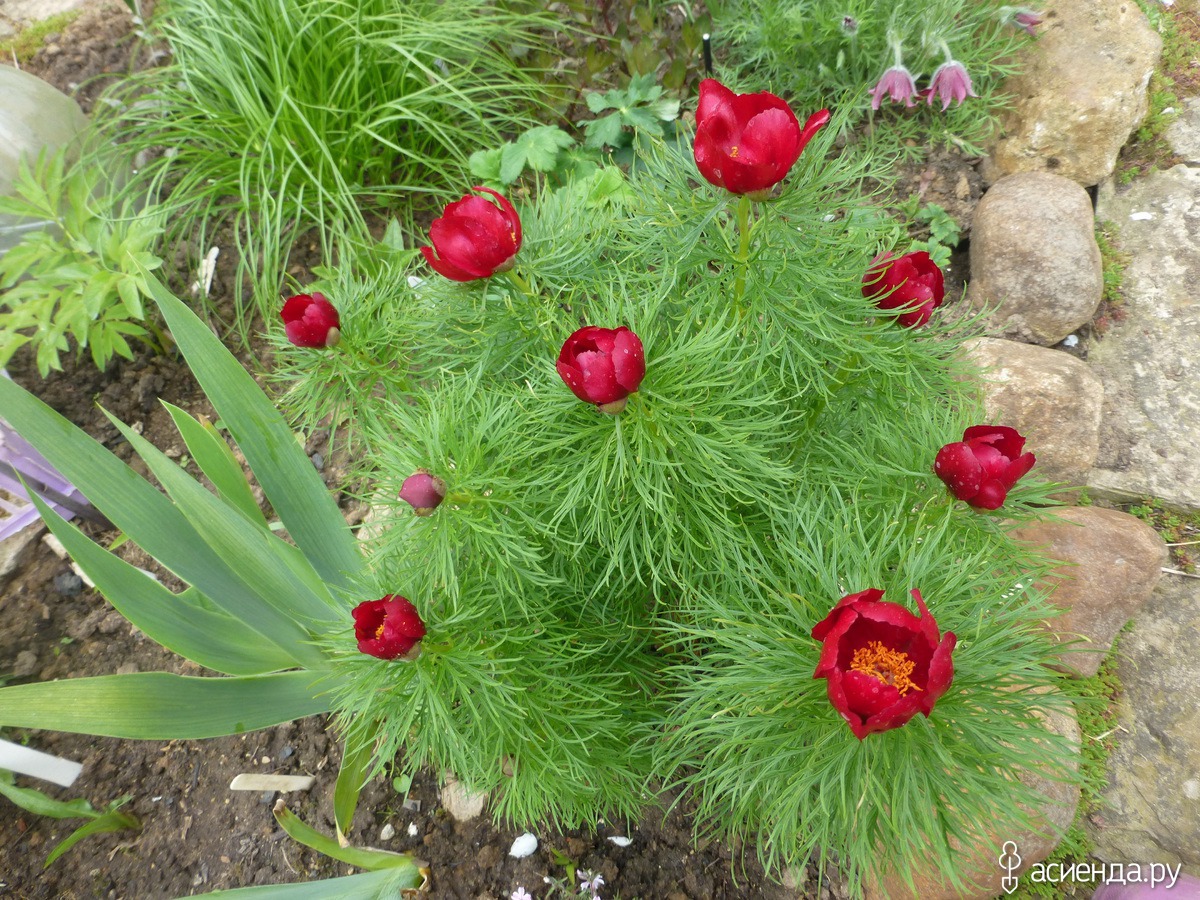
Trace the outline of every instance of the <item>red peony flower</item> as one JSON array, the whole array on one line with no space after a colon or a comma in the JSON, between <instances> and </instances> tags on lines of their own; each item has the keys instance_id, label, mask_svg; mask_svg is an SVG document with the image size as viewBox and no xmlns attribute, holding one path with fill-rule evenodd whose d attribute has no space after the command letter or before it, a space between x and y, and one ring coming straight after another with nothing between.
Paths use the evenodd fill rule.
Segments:
<instances>
[{"instance_id":1,"label":"red peony flower","mask_svg":"<svg viewBox=\"0 0 1200 900\"><path fill-rule=\"evenodd\" d=\"M942 272L925 250L896 257L891 253L884 253L875 258L863 278L862 296L869 299L875 298L877 306L882 310L905 309L896 319L902 326L911 328L924 326L944 298L944 281Z\"/></svg>"},{"instance_id":2,"label":"red peony flower","mask_svg":"<svg viewBox=\"0 0 1200 900\"><path fill-rule=\"evenodd\" d=\"M812 628L812 637L824 644L813 678L826 678L829 700L860 741L872 733L901 727L919 712L928 717L938 699L946 692L953 678L952 653L956 643L955 634L948 632L942 637L918 590L911 591L921 615L916 616L899 604L879 601L884 591L872 589L843 597L825 619Z\"/></svg>"},{"instance_id":3,"label":"red peony flower","mask_svg":"<svg viewBox=\"0 0 1200 900\"><path fill-rule=\"evenodd\" d=\"M628 395L637 390L646 372L643 346L638 336L624 326L615 329L587 326L573 333L564 343L556 365L557 370L564 382L579 399L597 405L603 412L615 414L624 408Z\"/></svg>"},{"instance_id":4,"label":"red peony flower","mask_svg":"<svg viewBox=\"0 0 1200 900\"><path fill-rule=\"evenodd\" d=\"M446 484L440 479L423 470L419 470L405 479L399 492L399 499L403 500L412 506L416 515L421 516L428 516L439 506L446 494Z\"/></svg>"},{"instance_id":5,"label":"red peony flower","mask_svg":"<svg viewBox=\"0 0 1200 900\"><path fill-rule=\"evenodd\" d=\"M1004 503L1008 492L1035 464L1034 453L1021 453L1026 440L1015 429L1005 426L978 425L966 428L962 441L945 445L939 451L934 462L934 471L947 485L955 497L974 507L991 510L997 509Z\"/></svg>"},{"instance_id":6,"label":"red peony flower","mask_svg":"<svg viewBox=\"0 0 1200 900\"><path fill-rule=\"evenodd\" d=\"M386 595L383 599L361 602L352 612L359 652L389 661L410 654L426 633L425 627L416 609L408 599L398 595Z\"/></svg>"},{"instance_id":7,"label":"red peony flower","mask_svg":"<svg viewBox=\"0 0 1200 900\"><path fill-rule=\"evenodd\" d=\"M333 347L340 341L340 319L337 309L319 292L292 296L285 301L281 314L288 340L296 346L307 348Z\"/></svg>"},{"instance_id":8,"label":"red peony flower","mask_svg":"<svg viewBox=\"0 0 1200 900\"><path fill-rule=\"evenodd\" d=\"M785 101L772 93L736 94L714 79L704 79L700 85L699 103L696 115L697 128L694 145L694 158L701 173L710 183L736 194L764 193L784 178L814 134L830 120L829 110L822 110L810 117L803 129Z\"/></svg>"},{"instance_id":9,"label":"red peony flower","mask_svg":"<svg viewBox=\"0 0 1200 900\"><path fill-rule=\"evenodd\" d=\"M498 206L481 197L467 196L446 206L442 216L430 225L430 240L433 246L424 246L419 249L433 269L451 280L464 282L487 277L511 268L522 243L522 233L520 220L513 205L495 190L474 186L473 191L486 192L496 199Z\"/></svg>"}]
</instances>

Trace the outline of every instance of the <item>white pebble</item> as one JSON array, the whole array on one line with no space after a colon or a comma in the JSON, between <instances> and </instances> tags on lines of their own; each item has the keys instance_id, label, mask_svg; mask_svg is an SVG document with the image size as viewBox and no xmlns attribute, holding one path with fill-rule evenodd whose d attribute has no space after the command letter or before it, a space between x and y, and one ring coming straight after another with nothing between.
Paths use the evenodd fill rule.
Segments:
<instances>
[{"instance_id":1,"label":"white pebble","mask_svg":"<svg viewBox=\"0 0 1200 900\"><path fill-rule=\"evenodd\" d=\"M380 841L387 841L392 839L395 835L395 829L391 823L386 823L381 829L379 837Z\"/></svg>"},{"instance_id":2,"label":"white pebble","mask_svg":"<svg viewBox=\"0 0 1200 900\"><path fill-rule=\"evenodd\" d=\"M409 824L407 832L410 837L416 837L419 832L418 828L415 822Z\"/></svg>"},{"instance_id":3,"label":"white pebble","mask_svg":"<svg viewBox=\"0 0 1200 900\"><path fill-rule=\"evenodd\" d=\"M1066 348L1075 347L1079 342L1078 335L1072 334L1065 337L1062 343Z\"/></svg>"},{"instance_id":4,"label":"white pebble","mask_svg":"<svg viewBox=\"0 0 1200 900\"><path fill-rule=\"evenodd\" d=\"M520 859L528 857L535 852L538 846L538 841L535 836L527 832L516 838L513 843L509 853L511 857Z\"/></svg>"},{"instance_id":5,"label":"white pebble","mask_svg":"<svg viewBox=\"0 0 1200 900\"><path fill-rule=\"evenodd\" d=\"M608 840L618 847L624 848L630 846L632 842L631 838L620 836L609 836Z\"/></svg>"},{"instance_id":6,"label":"white pebble","mask_svg":"<svg viewBox=\"0 0 1200 900\"><path fill-rule=\"evenodd\" d=\"M1130 214L1129 218L1133 221L1146 221L1154 219L1154 214L1150 212L1135 212Z\"/></svg>"}]
</instances>

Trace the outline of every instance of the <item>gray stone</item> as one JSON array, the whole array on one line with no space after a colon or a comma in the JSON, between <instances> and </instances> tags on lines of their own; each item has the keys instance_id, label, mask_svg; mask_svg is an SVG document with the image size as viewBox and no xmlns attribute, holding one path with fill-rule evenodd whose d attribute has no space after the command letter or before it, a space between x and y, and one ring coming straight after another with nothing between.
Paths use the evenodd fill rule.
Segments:
<instances>
[{"instance_id":1,"label":"gray stone","mask_svg":"<svg viewBox=\"0 0 1200 900\"><path fill-rule=\"evenodd\" d=\"M1182 105L1174 110L1174 120L1165 129L1165 137L1172 151L1178 156L1190 163L1200 162L1200 98L1190 97L1182 100Z\"/></svg>"},{"instance_id":2,"label":"gray stone","mask_svg":"<svg viewBox=\"0 0 1200 900\"><path fill-rule=\"evenodd\" d=\"M1200 337L1200 308L1195 287L1200 281L1200 171L1180 165L1138 181L1126 192L1116 196L1105 190L1101 195L1100 217L1118 224L1120 248L1131 256L1123 277L1125 319L1089 350L1089 364L1104 384L1105 398L1099 457L1087 483L1096 495L1122 498L1157 496L1174 508L1200 510Z\"/></svg>"},{"instance_id":3,"label":"gray stone","mask_svg":"<svg viewBox=\"0 0 1200 900\"><path fill-rule=\"evenodd\" d=\"M1035 454L1037 460L1032 475L1045 480L1081 484L1095 461L1098 447L1103 386L1086 364L1067 353L1037 346L990 338L979 338L965 342L963 349L966 359L980 368L988 424L1006 425L1017 429L1028 440L1024 449Z\"/></svg>"},{"instance_id":4,"label":"gray stone","mask_svg":"<svg viewBox=\"0 0 1200 900\"><path fill-rule=\"evenodd\" d=\"M909 889L902 879L895 874L867 882L865 889L866 900L898 900L905 897L914 900L987 900L1002 894L1001 880L1006 872L997 864L1007 841L1015 842L1020 856L1019 868L1013 870L1018 876L1048 857L1074 819L1080 796L1079 787L1029 773L1022 776L1023 783L1035 789L1046 799L1038 811L1039 827L1018 834L996 833L971 848L958 846L957 866L968 888L960 889L950 884L940 872L919 860L914 861L914 889ZM1071 756L1077 768L1077 750L1081 742L1081 733L1074 712L1050 714L1048 723L1051 731L1068 739L1076 750ZM952 848L958 842L951 839Z\"/></svg>"},{"instance_id":5,"label":"gray stone","mask_svg":"<svg viewBox=\"0 0 1200 900\"><path fill-rule=\"evenodd\" d=\"M42 149L51 150L71 143L87 124L87 119L74 101L35 76L0 64L0 96L5 100L0 106L0 194L10 194L23 155L34 161ZM24 219L0 213L0 254L15 245L27 231L45 227L47 223Z\"/></svg>"},{"instance_id":6,"label":"gray stone","mask_svg":"<svg viewBox=\"0 0 1200 900\"><path fill-rule=\"evenodd\" d=\"M1050 171L1087 186L1100 183L1112 174L1119 151L1147 111L1147 85L1161 53L1162 42L1135 1L1123 0L1052 0L1037 5L1046 18L1038 28L1038 40L1024 50L1020 72L1006 80L998 90L1016 98L1012 108L1002 117L1000 134L981 172L989 183L1011 173L1027 171Z\"/></svg>"},{"instance_id":7,"label":"gray stone","mask_svg":"<svg viewBox=\"0 0 1200 900\"><path fill-rule=\"evenodd\" d=\"M1124 688L1116 701L1120 736L1108 762L1109 785L1101 796L1101 810L1088 817L1087 828L1100 859L1112 862L1156 863L1200 867L1200 697L1196 688L1200 681L1200 656L1195 648L1200 630L1200 580L1166 575L1148 604L1135 618L1131 631L1119 640L1119 677Z\"/></svg>"},{"instance_id":8,"label":"gray stone","mask_svg":"<svg viewBox=\"0 0 1200 900\"><path fill-rule=\"evenodd\" d=\"M1101 256L1096 242L1093 209L1087 192L1074 182L1061 176L1040 172L1014 174L999 181L983 196L974 213L971 243L971 275L967 297L973 306L991 308L987 322L1002 336L1044 345L1054 345L1092 318L1100 303L1103 286Z\"/></svg>"},{"instance_id":9,"label":"gray stone","mask_svg":"<svg viewBox=\"0 0 1200 900\"><path fill-rule=\"evenodd\" d=\"M0 591L4 588L25 560L31 546L36 542L44 527L40 523L36 525L27 527L0 542Z\"/></svg>"},{"instance_id":10,"label":"gray stone","mask_svg":"<svg viewBox=\"0 0 1200 900\"><path fill-rule=\"evenodd\" d=\"M1098 507L1071 507L1055 511L1054 517L1013 530L1010 535L1035 547L1050 558L1064 561L1045 588L1051 588L1050 601L1065 612L1047 624L1063 641L1084 640L1091 651L1075 644L1062 654L1063 665L1087 677L1095 674L1118 631L1147 603L1169 558L1166 546L1153 527L1126 513Z\"/></svg>"}]
</instances>

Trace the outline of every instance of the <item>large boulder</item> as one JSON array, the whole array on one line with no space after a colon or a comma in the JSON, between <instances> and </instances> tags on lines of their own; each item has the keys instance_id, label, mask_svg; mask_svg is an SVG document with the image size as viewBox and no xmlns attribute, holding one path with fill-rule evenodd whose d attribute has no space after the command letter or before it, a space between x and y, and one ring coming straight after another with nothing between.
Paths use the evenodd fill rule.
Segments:
<instances>
[{"instance_id":1,"label":"large boulder","mask_svg":"<svg viewBox=\"0 0 1200 900\"><path fill-rule=\"evenodd\" d=\"M1131 862L1182 865L1190 872L1200 875L1200 701L1196 690L1200 680L1200 656L1196 646L1200 628L1200 580L1166 575L1118 646L1118 674L1123 690L1117 698L1118 740L1108 762L1108 785L1100 798L1100 810L1089 816L1086 826L1099 858L1109 862Z\"/></svg>"},{"instance_id":2,"label":"large boulder","mask_svg":"<svg viewBox=\"0 0 1200 900\"><path fill-rule=\"evenodd\" d=\"M1104 384L1105 398L1099 456L1088 483L1095 495L1126 499L1155 496L1176 508L1200 510L1200 376L1200 305L1196 298L1196 285L1200 280L1200 170L1180 165L1138 180L1123 194L1101 191L1098 215L1117 224L1121 249L1130 257L1123 274L1124 319L1089 350L1088 363Z\"/></svg>"},{"instance_id":3,"label":"large boulder","mask_svg":"<svg viewBox=\"0 0 1200 900\"><path fill-rule=\"evenodd\" d=\"M988 424L1006 425L1017 429L1027 440L1025 449L1034 453L1037 460L1033 475L1046 480L1081 485L1096 459L1099 441L1100 417L1104 393L1102 385L1085 363L1065 352L1012 341L990 338L978 338L963 343L963 354L967 362L980 370Z\"/></svg>"},{"instance_id":4,"label":"large boulder","mask_svg":"<svg viewBox=\"0 0 1200 900\"><path fill-rule=\"evenodd\" d=\"M1051 589L1050 601L1065 612L1048 624L1061 640L1087 642L1082 646L1075 645L1062 654L1062 664L1084 676L1094 675L1118 632L1149 600L1168 558L1167 547L1154 529L1128 513L1097 507L1071 507L1055 511L1055 516L1011 531L1012 537L1029 544L1050 558L1063 561L1047 588Z\"/></svg>"},{"instance_id":5,"label":"large boulder","mask_svg":"<svg viewBox=\"0 0 1200 900\"><path fill-rule=\"evenodd\" d=\"M997 182L981 199L973 218L970 259L971 265L968 299L974 307L990 307L989 322L1001 336L1044 345L1054 345L1092 318L1100 303L1103 287L1101 256L1095 238L1095 227L1092 203L1085 190L1069 179L1041 171L1011 175Z\"/></svg>"},{"instance_id":6,"label":"large boulder","mask_svg":"<svg viewBox=\"0 0 1200 900\"><path fill-rule=\"evenodd\" d=\"M1017 99L1002 119L1000 135L982 169L988 182L1016 172L1045 171L1056 173L1085 186L1097 185L1112 174L1119 151L1147 113L1147 86L1161 54L1162 41L1136 2L1125 0L1051 0L1039 6L1046 19L1038 28L1038 40L1024 51L1021 69L999 88Z\"/></svg>"}]
</instances>

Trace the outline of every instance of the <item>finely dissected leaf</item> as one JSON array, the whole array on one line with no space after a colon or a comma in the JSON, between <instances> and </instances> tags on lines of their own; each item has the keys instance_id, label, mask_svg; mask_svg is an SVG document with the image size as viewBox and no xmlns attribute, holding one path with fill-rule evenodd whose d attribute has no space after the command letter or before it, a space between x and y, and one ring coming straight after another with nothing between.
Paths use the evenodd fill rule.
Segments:
<instances>
[{"instance_id":1,"label":"finely dissected leaf","mask_svg":"<svg viewBox=\"0 0 1200 900\"><path fill-rule=\"evenodd\" d=\"M290 656L298 664L320 668L325 661L319 650L307 643L311 636L294 619L263 600L201 537L172 502L101 445L10 380L0 378L0 403L8 422L71 482L82 487L89 501L144 550L185 581L193 585L220 608Z\"/></svg>"},{"instance_id":2,"label":"finely dissected leaf","mask_svg":"<svg viewBox=\"0 0 1200 900\"><path fill-rule=\"evenodd\" d=\"M127 795L110 805L106 811L74 831L48 854L44 867L48 867L81 840L91 835L126 830L141 830L141 822L132 814L119 811L118 807L130 799Z\"/></svg>"},{"instance_id":3,"label":"finely dissected leaf","mask_svg":"<svg viewBox=\"0 0 1200 900\"><path fill-rule=\"evenodd\" d=\"M241 467L228 446L212 424L206 420L198 421L183 410L169 403L163 402L185 442L192 458L217 489L221 497L233 507L242 512L252 523L267 528L267 522L254 498L251 488Z\"/></svg>"},{"instance_id":4,"label":"finely dissected leaf","mask_svg":"<svg viewBox=\"0 0 1200 900\"><path fill-rule=\"evenodd\" d=\"M327 583L348 588L363 568L363 561L353 536L325 484L282 417L246 371L212 333L183 303L175 298L154 276L143 272L146 282L177 342L225 426L233 436L272 505L294 541Z\"/></svg>"},{"instance_id":5,"label":"finely dissected leaf","mask_svg":"<svg viewBox=\"0 0 1200 900\"><path fill-rule=\"evenodd\" d=\"M415 879L410 872L399 869L383 869L338 878L315 881L303 884L273 885L215 891L198 896L242 900L395 900L401 890L419 887L422 879L419 873Z\"/></svg>"},{"instance_id":6,"label":"finely dissected leaf","mask_svg":"<svg viewBox=\"0 0 1200 900\"><path fill-rule=\"evenodd\" d=\"M388 851L341 846L336 840L313 829L286 808L281 799L274 808L274 814L281 827L295 840L328 856L351 865L371 871L386 869L399 869L410 873L415 883L409 886L415 887L420 880L419 868L413 857Z\"/></svg>"},{"instance_id":7,"label":"finely dissected leaf","mask_svg":"<svg viewBox=\"0 0 1200 900\"><path fill-rule=\"evenodd\" d=\"M258 676L200 678L161 673L141 673L73 679L0 688L0 725L30 728L146 740L198 739L246 732L329 711L331 701L325 693L332 685L311 671L296 671Z\"/></svg>"},{"instance_id":8,"label":"finely dissected leaf","mask_svg":"<svg viewBox=\"0 0 1200 900\"><path fill-rule=\"evenodd\" d=\"M297 661L238 620L217 608L193 587L175 595L149 575L102 548L81 533L75 526L58 516L34 493L30 498L53 533L116 609L150 638L182 656L210 669L232 675L253 675L293 668Z\"/></svg>"}]
</instances>

